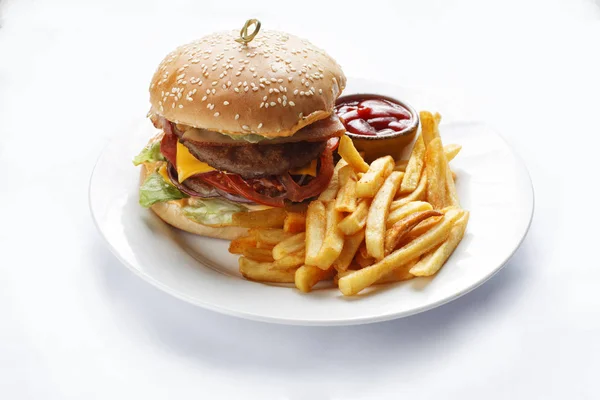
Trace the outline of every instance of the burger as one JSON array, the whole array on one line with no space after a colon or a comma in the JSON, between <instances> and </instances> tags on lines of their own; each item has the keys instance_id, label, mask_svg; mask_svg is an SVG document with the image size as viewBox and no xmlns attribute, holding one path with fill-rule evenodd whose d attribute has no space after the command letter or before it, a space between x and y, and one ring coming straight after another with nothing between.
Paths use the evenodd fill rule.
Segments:
<instances>
[{"instance_id":1,"label":"burger","mask_svg":"<svg viewBox=\"0 0 600 400\"><path fill-rule=\"evenodd\" d=\"M151 208L163 221L186 231L205 236L232 239L245 233L246 229L233 224L232 214L240 212L252 212L306 201L319 195L327 186L333 174L333 152L345 130L334 110L335 102L346 85L346 78L340 66L325 52L307 41L286 33L262 30L249 41L235 31L212 34L173 50L160 64L151 81L149 118L160 131L134 159L134 165L143 165L139 193L141 206Z\"/></svg>"}]
</instances>

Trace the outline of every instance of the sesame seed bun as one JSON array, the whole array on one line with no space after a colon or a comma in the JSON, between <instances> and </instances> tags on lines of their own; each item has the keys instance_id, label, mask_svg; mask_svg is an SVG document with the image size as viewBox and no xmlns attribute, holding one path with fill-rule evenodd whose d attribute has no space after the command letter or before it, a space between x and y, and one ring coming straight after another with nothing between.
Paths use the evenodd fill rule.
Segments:
<instances>
[{"instance_id":1,"label":"sesame seed bun","mask_svg":"<svg viewBox=\"0 0 600 400\"><path fill-rule=\"evenodd\" d=\"M248 229L235 226L211 227L192 221L183 214L181 207L177 202L160 202L151 206L152 211L157 215L165 222L179 229L198 235L220 239L233 240L247 234ZM144 183L147 173L147 168L143 167L141 170L140 183Z\"/></svg>"},{"instance_id":2,"label":"sesame seed bun","mask_svg":"<svg viewBox=\"0 0 600 400\"><path fill-rule=\"evenodd\" d=\"M239 36L239 31L215 33L176 49L161 62L153 77L150 87L150 98L153 112L173 122L232 135L256 134L267 137L289 137L303 127L331 115L336 100L346 85L346 78L340 66L326 53L305 40L285 33L262 30L249 44L240 44L235 41Z\"/></svg>"}]
</instances>

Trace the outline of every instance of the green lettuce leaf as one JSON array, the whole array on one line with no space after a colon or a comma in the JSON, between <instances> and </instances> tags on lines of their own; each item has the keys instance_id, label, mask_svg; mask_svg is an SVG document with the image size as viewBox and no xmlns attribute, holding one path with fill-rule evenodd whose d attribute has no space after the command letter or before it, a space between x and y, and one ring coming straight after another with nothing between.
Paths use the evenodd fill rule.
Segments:
<instances>
[{"instance_id":1,"label":"green lettuce leaf","mask_svg":"<svg viewBox=\"0 0 600 400\"><path fill-rule=\"evenodd\" d=\"M144 182L140 187L139 192L139 204L144 207L149 207L158 202L162 202L171 200L175 200L190 197L180 191L172 185L166 182L158 172L154 172L148 176Z\"/></svg>"},{"instance_id":2,"label":"green lettuce leaf","mask_svg":"<svg viewBox=\"0 0 600 400\"><path fill-rule=\"evenodd\" d=\"M182 209L185 216L196 222L207 225L217 225L230 224L232 221L232 215L237 212L243 212L248 210L245 207L228 201L223 199L200 199L194 198L190 203L190 204Z\"/></svg>"},{"instance_id":3,"label":"green lettuce leaf","mask_svg":"<svg viewBox=\"0 0 600 400\"><path fill-rule=\"evenodd\" d=\"M165 159L160 150L160 141L157 141L146 146L133 160L133 165L137 166L145 162L149 162L164 161Z\"/></svg>"}]
</instances>

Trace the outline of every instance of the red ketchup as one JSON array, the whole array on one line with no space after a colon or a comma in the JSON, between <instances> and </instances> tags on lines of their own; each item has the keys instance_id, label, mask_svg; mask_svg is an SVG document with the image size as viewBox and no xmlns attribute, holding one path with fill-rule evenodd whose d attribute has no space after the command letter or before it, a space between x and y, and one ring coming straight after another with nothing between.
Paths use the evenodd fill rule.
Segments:
<instances>
[{"instance_id":1,"label":"red ketchup","mask_svg":"<svg viewBox=\"0 0 600 400\"><path fill-rule=\"evenodd\" d=\"M342 119L347 131L358 135L375 136L381 136L403 131L409 127L411 122L411 114L406 108L399 104L385 98L371 95L354 95L350 96L345 96L339 99L335 108L337 115Z\"/></svg>"}]
</instances>

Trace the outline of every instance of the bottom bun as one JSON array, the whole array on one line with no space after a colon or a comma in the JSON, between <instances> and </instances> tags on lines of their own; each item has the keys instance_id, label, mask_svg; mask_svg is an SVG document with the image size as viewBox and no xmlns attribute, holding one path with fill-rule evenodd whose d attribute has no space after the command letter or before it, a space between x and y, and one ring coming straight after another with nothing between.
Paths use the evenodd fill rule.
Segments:
<instances>
[{"instance_id":1,"label":"bottom bun","mask_svg":"<svg viewBox=\"0 0 600 400\"><path fill-rule=\"evenodd\" d=\"M194 234L221 239L232 240L247 235L248 229L246 228L232 226L220 227L211 227L192 221L184 215L180 206L175 203L164 202L156 203L151 206L152 211L157 215L165 222L177 228ZM146 168L143 166L141 173L141 183L146 179Z\"/></svg>"}]
</instances>

